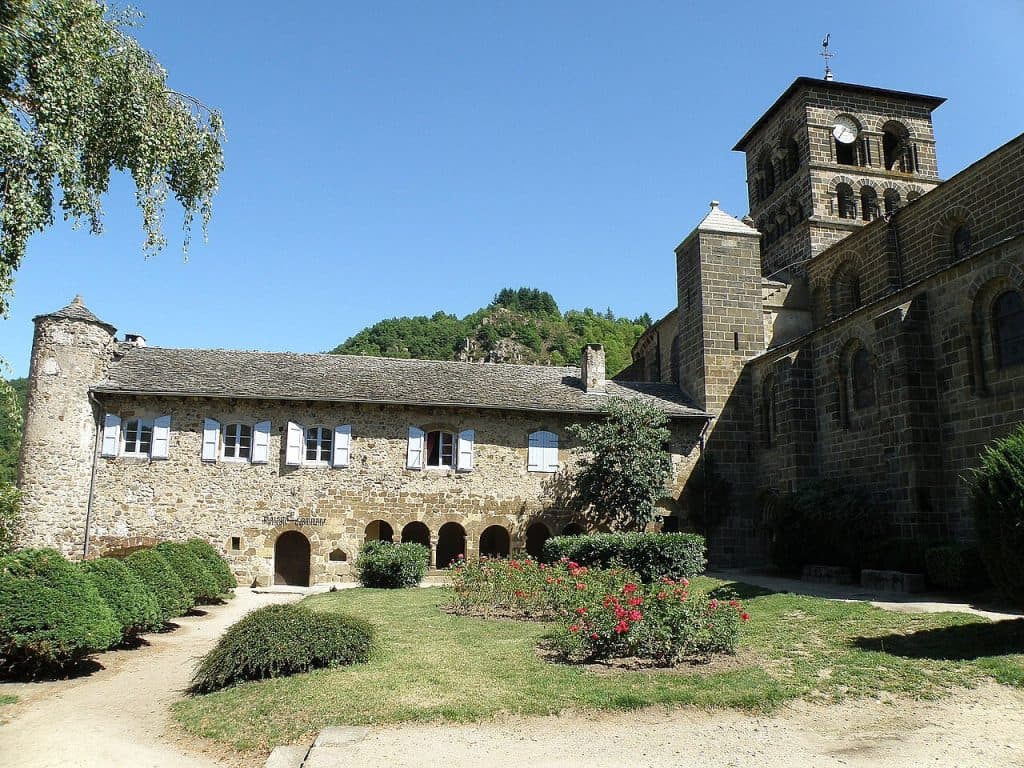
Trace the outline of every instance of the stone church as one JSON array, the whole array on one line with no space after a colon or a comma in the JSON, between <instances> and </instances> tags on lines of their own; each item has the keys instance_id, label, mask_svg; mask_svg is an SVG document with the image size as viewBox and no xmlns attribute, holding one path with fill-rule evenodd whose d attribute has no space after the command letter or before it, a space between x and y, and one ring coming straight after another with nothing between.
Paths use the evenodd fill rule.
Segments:
<instances>
[{"instance_id":1,"label":"stone church","mask_svg":"<svg viewBox=\"0 0 1024 768\"><path fill-rule=\"evenodd\" d=\"M835 478L867 489L903 535L966 539L972 536L960 475L975 463L980 447L1021 422L1024 392L1024 136L1014 139L947 181L939 179L931 114L944 100L933 96L799 77L735 145L746 157L750 212L741 220L713 208L675 250L678 305L638 340L629 369L607 381L601 347L585 347L579 367L549 367L153 347L133 333L121 338L77 299L62 310L37 317L20 472L26 545L51 545L78 557L163 539L202 536L221 548L245 581L294 584L326 583L344 577L360 544L367 539L418 541L430 547L432 563L441 568L460 554L537 553L546 537L588 528L558 503L575 454L566 427L598 416L609 397L643 398L670 417L672 469L658 528L686 528L711 468L731 487L710 543L716 564L756 563L763 558L762 506L771 495L816 478Z\"/></svg>"}]
</instances>

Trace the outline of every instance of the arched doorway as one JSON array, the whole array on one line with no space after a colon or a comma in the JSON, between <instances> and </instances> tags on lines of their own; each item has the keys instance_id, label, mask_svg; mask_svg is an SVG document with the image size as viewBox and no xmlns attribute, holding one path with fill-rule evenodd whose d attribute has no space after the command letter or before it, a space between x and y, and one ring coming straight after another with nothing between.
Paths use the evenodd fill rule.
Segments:
<instances>
[{"instance_id":1,"label":"arched doorway","mask_svg":"<svg viewBox=\"0 0 1024 768\"><path fill-rule=\"evenodd\" d=\"M480 536L480 546L479 551L481 556L494 557L508 557L510 552L510 535L508 531L505 527L498 525L492 525L485 529Z\"/></svg>"},{"instance_id":2,"label":"arched doorway","mask_svg":"<svg viewBox=\"0 0 1024 768\"><path fill-rule=\"evenodd\" d=\"M448 522L440 527L438 534L436 553L436 567L440 569L447 567L461 555L465 556L466 546L466 532L461 524L454 522Z\"/></svg>"},{"instance_id":3,"label":"arched doorway","mask_svg":"<svg viewBox=\"0 0 1024 768\"><path fill-rule=\"evenodd\" d=\"M582 526L576 523L570 523L563 528L561 536L574 536L583 535L585 532Z\"/></svg>"},{"instance_id":4,"label":"arched doorway","mask_svg":"<svg viewBox=\"0 0 1024 768\"><path fill-rule=\"evenodd\" d=\"M295 531L286 531L277 538L274 549L274 585L303 586L309 586L310 572L310 542L302 533Z\"/></svg>"},{"instance_id":5,"label":"arched doorway","mask_svg":"<svg viewBox=\"0 0 1024 768\"><path fill-rule=\"evenodd\" d=\"M417 543L421 544L429 549L430 545L430 532L428 527L423 523L419 521L413 521L403 527L401 535L401 543Z\"/></svg>"},{"instance_id":6,"label":"arched doorway","mask_svg":"<svg viewBox=\"0 0 1024 768\"><path fill-rule=\"evenodd\" d=\"M394 536L393 530L388 522L381 520L373 520L366 526L365 531L364 541L382 541L393 542Z\"/></svg>"},{"instance_id":7,"label":"arched doorway","mask_svg":"<svg viewBox=\"0 0 1024 768\"><path fill-rule=\"evenodd\" d=\"M542 555L544 542L551 536L550 531L544 523L540 522L535 522L526 529L526 551L533 559L540 560Z\"/></svg>"}]
</instances>

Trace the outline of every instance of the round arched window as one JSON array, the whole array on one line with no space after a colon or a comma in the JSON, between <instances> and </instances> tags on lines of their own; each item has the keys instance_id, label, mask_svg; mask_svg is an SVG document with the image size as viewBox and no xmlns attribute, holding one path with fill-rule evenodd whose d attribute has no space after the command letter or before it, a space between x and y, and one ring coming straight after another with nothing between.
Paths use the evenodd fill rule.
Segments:
<instances>
[{"instance_id":1,"label":"round arched window","mask_svg":"<svg viewBox=\"0 0 1024 768\"><path fill-rule=\"evenodd\" d=\"M972 238L970 229L967 224L961 224L954 232L952 238L952 246L953 258L956 262L970 255L972 244Z\"/></svg>"},{"instance_id":2,"label":"round arched window","mask_svg":"<svg viewBox=\"0 0 1024 768\"><path fill-rule=\"evenodd\" d=\"M869 354L867 350L862 347L855 352L851 361L853 398L854 409L860 409L870 407L875 404L874 376Z\"/></svg>"},{"instance_id":3,"label":"round arched window","mask_svg":"<svg viewBox=\"0 0 1024 768\"><path fill-rule=\"evenodd\" d=\"M1012 290L1002 293L993 304L993 343L996 353L997 367L1004 368L1024 363L1024 303L1019 292Z\"/></svg>"}]
</instances>

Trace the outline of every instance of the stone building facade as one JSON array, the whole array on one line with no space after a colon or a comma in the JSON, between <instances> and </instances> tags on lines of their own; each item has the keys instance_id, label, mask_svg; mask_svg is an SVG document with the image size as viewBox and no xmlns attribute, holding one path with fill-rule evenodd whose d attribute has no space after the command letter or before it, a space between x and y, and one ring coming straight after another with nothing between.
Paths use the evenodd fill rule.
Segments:
<instances>
[{"instance_id":1,"label":"stone building facade","mask_svg":"<svg viewBox=\"0 0 1024 768\"><path fill-rule=\"evenodd\" d=\"M596 344L585 347L580 368L547 367L148 347L138 336L116 341L114 328L98 319L78 299L63 310L37 318L20 476L26 545L55 546L71 556L95 555L161 539L206 538L222 550L245 583L324 583L346 578L358 548L367 539L417 541L430 547L432 564L443 567L458 555L536 553L548 535L589 528L562 505L566 472L576 461L567 426L598 417L609 397L643 398L665 411L671 420L673 469L663 510L669 515L698 454L700 432L708 417L671 385L606 382L602 349Z\"/></svg>"},{"instance_id":2,"label":"stone building facade","mask_svg":"<svg viewBox=\"0 0 1024 768\"><path fill-rule=\"evenodd\" d=\"M711 545L720 560L751 562L763 557L762 511L773 495L816 479L835 479L867 490L901 537L968 540L973 536L962 477L977 461L980 449L1024 420L1024 136L1017 137L945 182L939 180L931 113L944 100L929 96L799 77L735 146L746 153L750 212L741 223L716 207L677 250L678 305L635 346L632 378L671 381L653 358L656 349L676 349L678 385L713 416L704 437L704 457L733 492Z\"/></svg>"}]
</instances>

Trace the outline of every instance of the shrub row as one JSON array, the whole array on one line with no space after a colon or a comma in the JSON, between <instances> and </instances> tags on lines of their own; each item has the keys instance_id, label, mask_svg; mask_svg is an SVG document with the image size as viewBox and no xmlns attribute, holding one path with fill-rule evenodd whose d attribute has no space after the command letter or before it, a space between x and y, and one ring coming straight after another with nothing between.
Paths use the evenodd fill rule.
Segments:
<instances>
[{"instance_id":1,"label":"shrub row","mask_svg":"<svg viewBox=\"0 0 1024 768\"><path fill-rule=\"evenodd\" d=\"M543 549L543 560L549 564L565 559L588 567L623 568L634 572L646 584L664 577L675 579L690 578L703 572L706 566L706 546L703 536L684 533L607 533L578 536L563 536L547 539Z\"/></svg>"},{"instance_id":2,"label":"shrub row","mask_svg":"<svg viewBox=\"0 0 1024 768\"><path fill-rule=\"evenodd\" d=\"M0 672L20 676L52 674L81 660L92 652L105 650L140 632L158 630L168 619L188 612L196 603L213 601L235 583L225 577L231 571L209 543L194 540L186 544L165 542L153 549L137 551L122 561L104 557L74 565L53 549L26 549L0 558ZM211 555L222 564L213 566Z\"/></svg>"},{"instance_id":3,"label":"shrub row","mask_svg":"<svg viewBox=\"0 0 1024 768\"><path fill-rule=\"evenodd\" d=\"M429 549L421 544L413 543L394 543L383 541L369 541L362 546L355 562L355 569L360 583L365 587L388 588L412 587L418 585L424 576L429 562Z\"/></svg>"},{"instance_id":4,"label":"shrub row","mask_svg":"<svg viewBox=\"0 0 1024 768\"><path fill-rule=\"evenodd\" d=\"M369 655L374 631L367 622L344 614L315 611L300 605L275 605L258 609L230 627L215 647L203 659L194 676L190 690L194 693L208 693L240 682L296 674L314 669L366 661Z\"/></svg>"}]
</instances>

